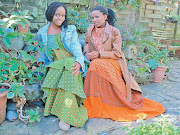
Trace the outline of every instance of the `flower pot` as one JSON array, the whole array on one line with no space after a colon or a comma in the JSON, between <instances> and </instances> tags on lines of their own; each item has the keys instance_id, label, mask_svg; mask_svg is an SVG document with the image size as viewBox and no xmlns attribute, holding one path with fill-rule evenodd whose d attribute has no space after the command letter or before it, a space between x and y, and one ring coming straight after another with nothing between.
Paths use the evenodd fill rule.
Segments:
<instances>
[{"instance_id":1,"label":"flower pot","mask_svg":"<svg viewBox=\"0 0 180 135\"><path fill-rule=\"evenodd\" d=\"M8 91L4 91L6 92L0 93L0 124L5 120L6 114L6 105L7 99L6 94L7 96Z\"/></svg>"},{"instance_id":2,"label":"flower pot","mask_svg":"<svg viewBox=\"0 0 180 135\"><path fill-rule=\"evenodd\" d=\"M20 25L18 25L18 29L19 33L22 33L24 30L24 33L27 33L29 28L29 25L27 24L25 24L25 28L24 28Z\"/></svg>"},{"instance_id":3,"label":"flower pot","mask_svg":"<svg viewBox=\"0 0 180 135\"><path fill-rule=\"evenodd\" d=\"M159 66L154 70L153 69L153 74L154 74L153 78L153 82L155 82L159 83L163 80L165 73L167 69L167 67L163 67Z\"/></svg>"}]
</instances>

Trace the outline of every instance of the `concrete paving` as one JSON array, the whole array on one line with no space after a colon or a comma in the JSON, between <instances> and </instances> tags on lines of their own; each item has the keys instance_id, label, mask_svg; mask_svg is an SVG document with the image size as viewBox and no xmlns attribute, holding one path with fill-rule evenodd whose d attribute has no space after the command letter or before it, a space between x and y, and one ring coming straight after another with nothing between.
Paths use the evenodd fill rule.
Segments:
<instances>
[{"instance_id":1,"label":"concrete paving","mask_svg":"<svg viewBox=\"0 0 180 135\"><path fill-rule=\"evenodd\" d=\"M30 123L26 125L21 121L17 120L13 122L6 120L1 124L0 129L0 135L125 135L129 132L121 129L124 127L128 125L130 129L139 125L139 123L135 122L136 121L130 122L120 122L114 121L110 119L99 119L95 118L91 119L88 120L83 128L79 128L71 127L69 131L66 132L59 129L58 124L59 120L54 116L42 117L43 111L43 107L41 107L40 110L41 117L41 121L38 123L39 122ZM167 78L165 79L160 83L149 83L144 85L140 85L141 88L143 92L143 97L145 97L154 100L163 104L167 111L163 114L167 116L167 117L169 121L173 121L174 125L180 126L180 60L176 59L175 59L170 62L170 70L167 74ZM152 122L154 122L163 116L159 116L157 117L145 120L145 123ZM36 107L34 106L27 106L26 109Z\"/></svg>"}]
</instances>

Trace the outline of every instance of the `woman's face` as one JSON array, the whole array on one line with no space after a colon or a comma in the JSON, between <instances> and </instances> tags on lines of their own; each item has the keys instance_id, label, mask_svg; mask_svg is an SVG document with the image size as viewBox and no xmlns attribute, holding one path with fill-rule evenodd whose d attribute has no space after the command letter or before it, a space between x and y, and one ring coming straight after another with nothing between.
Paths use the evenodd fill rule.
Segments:
<instances>
[{"instance_id":1,"label":"woman's face","mask_svg":"<svg viewBox=\"0 0 180 135\"><path fill-rule=\"evenodd\" d=\"M101 28L105 27L105 23L107 18L107 15L103 15L103 13L98 10L95 10L91 12L91 16L92 20L93 23L96 27Z\"/></svg>"},{"instance_id":2,"label":"woman's face","mask_svg":"<svg viewBox=\"0 0 180 135\"><path fill-rule=\"evenodd\" d=\"M66 13L64 7L58 7L53 17L53 20L52 21L55 25L60 26L61 26L64 21L65 21L65 17Z\"/></svg>"}]
</instances>

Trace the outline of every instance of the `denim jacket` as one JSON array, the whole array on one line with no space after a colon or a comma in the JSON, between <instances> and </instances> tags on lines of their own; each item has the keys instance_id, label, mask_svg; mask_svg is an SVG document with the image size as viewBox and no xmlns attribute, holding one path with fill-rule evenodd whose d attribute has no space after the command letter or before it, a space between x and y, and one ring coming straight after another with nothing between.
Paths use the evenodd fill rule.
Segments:
<instances>
[{"instance_id":1,"label":"denim jacket","mask_svg":"<svg viewBox=\"0 0 180 135\"><path fill-rule=\"evenodd\" d=\"M74 55L75 61L79 62L82 70L80 70L81 72L85 70L84 57L82 53L82 49L78 39L78 35L76 31L76 27L73 25L68 25L68 28L66 28L62 27L61 36L61 40L66 50ZM46 47L47 45L47 31L49 27L50 23L49 23L43 27L38 31L37 36L40 42L42 42ZM45 66L47 66L54 61L52 59L48 54L46 50L45 52L39 54L41 55L37 58L37 63L42 62L46 63L45 64Z\"/></svg>"}]
</instances>

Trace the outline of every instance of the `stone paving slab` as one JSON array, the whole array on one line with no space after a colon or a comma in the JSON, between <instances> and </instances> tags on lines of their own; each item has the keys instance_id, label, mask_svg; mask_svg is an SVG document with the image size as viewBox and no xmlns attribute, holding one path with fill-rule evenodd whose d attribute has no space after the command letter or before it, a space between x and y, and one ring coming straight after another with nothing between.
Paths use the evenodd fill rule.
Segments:
<instances>
[{"instance_id":1,"label":"stone paving slab","mask_svg":"<svg viewBox=\"0 0 180 135\"><path fill-rule=\"evenodd\" d=\"M59 119L54 116L43 117L43 109L42 107L40 111L41 117L41 122L39 123L37 122L30 124L25 125L22 121L17 120L13 122L9 122L8 120L5 120L0 127L0 135L125 135L129 132L121 129L127 126L131 129L138 126L139 124L134 121L132 122L119 122L108 119L100 119L96 118L90 119L86 122L85 126L82 128L71 127L69 131L66 132L59 129L58 125ZM154 100L163 104L166 109L165 116L166 114L169 121L174 121L174 125L175 124L180 127L180 60L173 60L170 64L170 70L167 74L166 72L167 78L165 79L160 83L151 83L144 85L140 85L141 88L143 93L143 97L148 98ZM144 122L146 123L151 122L157 122L159 118L163 117L161 116L157 116L157 117L145 120Z\"/></svg>"}]
</instances>

